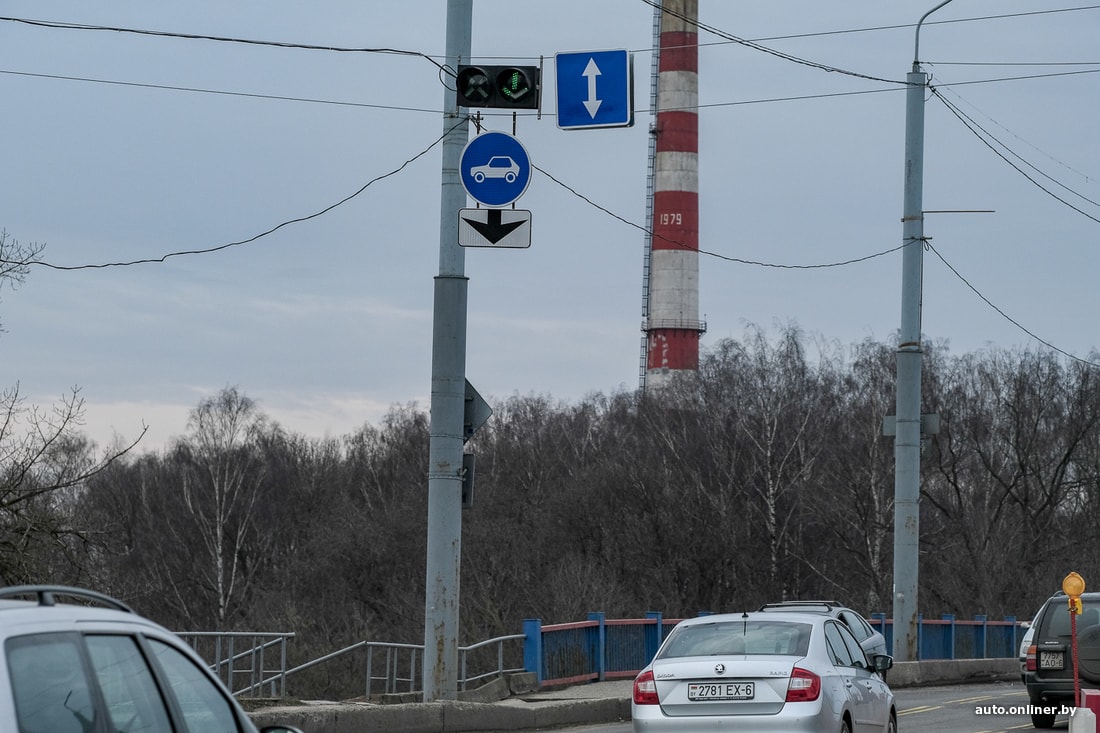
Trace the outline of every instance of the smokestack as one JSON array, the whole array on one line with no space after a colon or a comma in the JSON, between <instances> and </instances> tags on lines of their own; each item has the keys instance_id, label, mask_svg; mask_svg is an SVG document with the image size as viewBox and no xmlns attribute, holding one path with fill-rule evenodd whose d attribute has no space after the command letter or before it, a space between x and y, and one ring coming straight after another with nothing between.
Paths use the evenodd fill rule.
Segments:
<instances>
[{"instance_id":1,"label":"smokestack","mask_svg":"<svg viewBox=\"0 0 1100 733\"><path fill-rule=\"evenodd\" d=\"M698 369L700 336L707 328L699 319L698 258L698 0L663 0L661 11L655 137L652 235L647 292L647 351L645 387L660 387L677 373Z\"/></svg>"}]
</instances>

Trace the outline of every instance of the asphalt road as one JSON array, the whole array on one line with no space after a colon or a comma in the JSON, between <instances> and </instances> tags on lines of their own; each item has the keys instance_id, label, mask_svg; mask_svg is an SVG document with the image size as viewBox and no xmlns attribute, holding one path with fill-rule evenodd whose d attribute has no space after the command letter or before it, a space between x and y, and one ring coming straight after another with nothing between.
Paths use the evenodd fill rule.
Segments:
<instances>
[{"instance_id":1,"label":"asphalt road","mask_svg":"<svg viewBox=\"0 0 1100 733\"><path fill-rule=\"evenodd\" d=\"M1020 682L921 688L909 688L895 691L899 712L899 731L912 730L935 730L944 733L1001 733L1007 731L1033 730L1028 710L1029 702L1025 688ZM1068 717L1058 716L1054 729L1068 729Z\"/></svg>"},{"instance_id":2,"label":"asphalt road","mask_svg":"<svg viewBox=\"0 0 1100 733\"><path fill-rule=\"evenodd\" d=\"M895 690L899 716L898 725L899 733L914 731L944 733L1002 733L1033 730L1027 708L1029 703L1025 689L1020 682L1010 682L907 688ZM561 729L562 733L631 733L631 724L625 723L580 726ZM1054 730L1068 730L1068 717L1058 716Z\"/></svg>"}]
</instances>

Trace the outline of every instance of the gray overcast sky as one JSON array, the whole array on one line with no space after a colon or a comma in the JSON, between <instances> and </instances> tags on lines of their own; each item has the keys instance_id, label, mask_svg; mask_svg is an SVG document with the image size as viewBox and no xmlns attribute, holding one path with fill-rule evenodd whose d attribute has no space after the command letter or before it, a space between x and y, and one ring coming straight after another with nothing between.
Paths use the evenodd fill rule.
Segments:
<instances>
[{"instance_id":1,"label":"gray overcast sky","mask_svg":"<svg viewBox=\"0 0 1100 733\"><path fill-rule=\"evenodd\" d=\"M127 261L239 242L331 206L431 147L426 154L333 210L217 253L172 257L162 263L65 271L37 266L20 289L0 291L0 382L45 406L76 385L87 403L86 432L102 446L150 427L142 448L155 451L185 431L187 412L228 384L237 386L289 430L311 436L347 434L396 405L429 403L433 276L438 272L440 153L443 89L438 67L420 56L313 50L31 25L17 19L348 48L390 48L443 58L446 0L214 1L7 0L0 23L0 94L5 112L0 140L0 228L21 242L46 244L45 260L59 267ZM812 337L849 345L868 338L890 343L900 323L901 253L833 268L776 268L746 262L806 266L854 260L901 245L904 80L913 60L914 24L935 1L700 0L700 22L787 54L875 79L826 71L700 32L701 249L701 287L705 347L755 325L796 324ZM923 331L958 354L989 347L1047 348L1019 327L1081 359L1096 347L1100 149L1097 130L1100 5L1048 0L956 0L932 16L921 33L921 59L943 97L972 120L972 131L936 96L927 100L924 204L927 210L993 209L994 214L929 214L924 228L935 250L925 256ZM545 394L566 402L637 385L653 9L641 0L474 0L474 55L545 64L543 115L522 115L516 130L535 164L615 217L537 172L518 206L533 211L533 246L528 250L466 250L470 288L467 377L491 403L516 394ZM553 56L556 52L620 48L633 50L637 125L628 129L563 131L554 122ZM511 131L511 117L489 116L487 128Z\"/></svg>"}]
</instances>

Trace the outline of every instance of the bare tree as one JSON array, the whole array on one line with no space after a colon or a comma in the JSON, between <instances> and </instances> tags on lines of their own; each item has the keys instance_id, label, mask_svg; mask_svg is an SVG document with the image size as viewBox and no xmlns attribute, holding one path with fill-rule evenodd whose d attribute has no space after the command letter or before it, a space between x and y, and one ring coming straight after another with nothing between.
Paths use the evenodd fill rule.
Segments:
<instances>
[{"instance_id":1,"label":"bare tree","mask_svg":"<svg viewBox=\"0 0 1100 733\"><path fill-rule=\"evenodd\" d=\"M263 536L255 531L255 519L265 468L260 458L259 437L267 422L253 401L234 388L226 388L213 397L203 400L189 416L189 434L175 445L166 458L140 483L143 519L170 541L145 549L186 621L195 626L211 624L220 629L227 627L241 608L244 596L264 557Z\"/></svg>"},{"instance_id":2,"label":"bare tree","mask_svg":"<svg viewBox=\"0 0 1100 733\"><path fill-rule=\"evenodd\" d=\"M81 517L70 511L74 495L82 491L89 480L123 457L141 438L145 431L131 444L109 450L99 458L94 455L94 448L78 430L83 425L84 403L76 388L48 408L29 403L21 396L18 384L0 393L0 579L12 583L46 579L45 558L59 550L64 551L71 540L89 541L94 529L85 525Z\"/></svg>"},{"instance_id":3,"label":"bare tree","mask_svg":"<svg viewBox=\"0 0 1100 733\"><path fill-rule=\"evenodd\" d=\"M1096 473L1081 469L1096 461L1091 454L1100 426L1100 382L1094 368L1080 365L1066 366L1050 353L992 351L956 360L946 375L941 409L945 424L936 443L937 469L931 473L921 494L933 510L927 530L937 533L938 554L931 561L941 559L951 568L963 561L972 569L965 577L943 571L933 587L946 608L955 608L974 598L980 607L995 612L1016 602L1017 586L1004 580L1015 575L1025 586L1052 585L1061 563L1079 556L1079 548L1096 540L1095 521L1087 513L1081 500L1097 492Z\"/></svg>"},{"instance_id":4,"label":"bare tree","mask_svg":"<svg viewBox=\"0 0 1100 733\"><path fill-rule=\"evenodd\" d=\"M882 435L882 417L893 412L895 351L888 345L868 340L854 347L851 362L832 386L835 402L825 419L830 449L823 454L816 479L821 489L810 494L809 503L830 541L831 553L818 553L810 562L816 566L826 559L846 569L843 588L839 589L849 603L865 609L881 609L891 598L891 543L894 515L894 484L893 445Z\"/></svg>"},{"instance_id":5,"label":"bare tree","mask_svg":"<svg viewBox=\"0 0 1100 733\"><path fill-rule=\"evenodd\" d=\"M6 283L12 290L23 283L29 271L30 266L44 249L44 245L36 243L25 245L10 237L6 230L0 230L0 291Z\"/></svg>"},{"instance_id":6,"label":"bare tree","mask_svg":"<svg viewBox=\"0 0 1100 733\"><path fill-rule=\"evenodd\" d=\"M746 510L755 514L763 529L767 555L768 583L776 596L796 592L791 572L784 572L784 556L801 556L803 501L825 444L815 427L824 412L817 372L807 361L801 335L797 328L787 327L772 344L762 330L752 330L745 350L747 365L742 383L737 386L742 396L735 428L746 445L745 480L751 497Z\"/></svg>"}]
</instances>

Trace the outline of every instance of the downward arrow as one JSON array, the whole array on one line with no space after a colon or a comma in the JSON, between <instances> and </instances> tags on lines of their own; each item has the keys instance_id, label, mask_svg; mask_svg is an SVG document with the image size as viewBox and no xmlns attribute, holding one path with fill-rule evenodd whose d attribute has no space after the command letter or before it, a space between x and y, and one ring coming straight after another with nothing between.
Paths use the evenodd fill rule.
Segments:
<instances>
[{"instance_id":1,"label":"downward arrow","mask_svg":"<svg viewBox=\"0 0 1100 733\"><path fill-rule=\"evenodd\" d=\"M583 103L592 118L594 119L600 106L603 102L596 97L596 77L600 76L601 72L595 62L594 59L590 58L582 75L586 77L587 83L588 98Z\"/></svg>"},{"instance_id":2,"label":"downward arrow","mask_svg":"<svg viewBox=\"0 0 1100 733\"><path fill-rule=\"evenodd\" d=\"M487 214L487 221L483 222L475 219L462 217L468 224L491 244L496 244L513 231L524 224L525 220L503 223L502 218L502 211L498 209L488 209Z\"/></svg>"}]
</instances>

